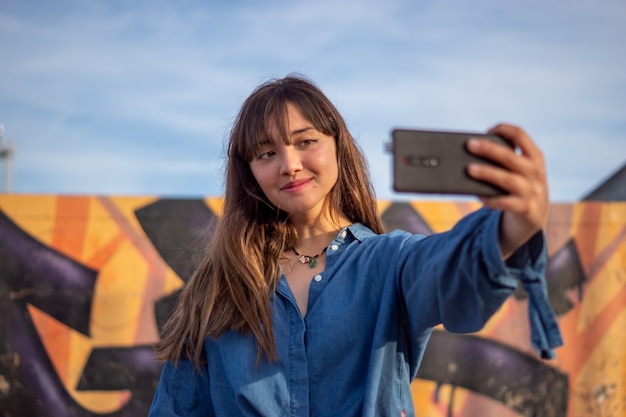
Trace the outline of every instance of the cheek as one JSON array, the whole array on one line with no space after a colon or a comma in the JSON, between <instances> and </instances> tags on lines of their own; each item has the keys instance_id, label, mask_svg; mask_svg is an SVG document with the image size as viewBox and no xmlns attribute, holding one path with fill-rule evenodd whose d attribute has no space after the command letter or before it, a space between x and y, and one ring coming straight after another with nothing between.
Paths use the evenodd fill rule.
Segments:
<instances>
[{"instance_id":1,"label":"cheek","mask_svg":"<svg viewBox=\"0 0 626 417\"><path fill-rule=\"evenodd\" d=\"M250 166L253 176L260 187L263 191L265 193L268 186L271 185L272 177L267 167L260 167L256 165L252 164Z\"/></svg>"},{"instance_id":2,"label":"cheek","mask_svg":"<svg viewBox=\"0 0 626 417\"><path fill-rule=\"evenodd\" d=\"M325 168L326 173L331 181L332 181L333 185L337 182L339 170L337 158L334 153L330 153L326 158L323 164Z\"/></svg>"}]
</instances>

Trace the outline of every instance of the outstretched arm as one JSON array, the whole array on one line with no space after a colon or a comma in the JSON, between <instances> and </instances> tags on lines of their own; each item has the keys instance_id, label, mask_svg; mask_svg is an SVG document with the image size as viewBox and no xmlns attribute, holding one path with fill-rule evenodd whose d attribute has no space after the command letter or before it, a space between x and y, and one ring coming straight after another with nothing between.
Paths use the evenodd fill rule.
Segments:
<instances>
[{"instance_id":1,"label":"outstretched arm","mask_svg":"<svg viewBox=\"0 0 626 417\"><path fill-rule=\"evenodd\" d=\"M474 154L494 161L503 168L491 166L486 164L471 164L468 168L468 174L473 178L491 183L505 190L509 194L493 197L479 197L486 207L503 211L499 232L499 244L503 258L506 259L546 225L549 209L548 189L544 159L541 151L526 132L518 127L506 124L498 124L487 133L498 135L511 141L518 150L518 152L504 146L495 144L486 140L472 139L468 142L468 150Z\"/></svg>"}]
</instances>

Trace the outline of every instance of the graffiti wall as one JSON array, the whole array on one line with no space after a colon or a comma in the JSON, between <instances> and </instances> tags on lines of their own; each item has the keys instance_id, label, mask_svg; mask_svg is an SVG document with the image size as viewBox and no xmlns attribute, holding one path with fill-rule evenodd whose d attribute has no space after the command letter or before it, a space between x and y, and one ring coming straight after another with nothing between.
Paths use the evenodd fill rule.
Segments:
<instances>
[{"instance_id":1,"label":"graffiti wall","mask_svg":"<svg viewBox=\"0 0 626 417\"><path fill-rule=\"evenodd\" d=\"M152 344L159 339L160 329L202 254L202 246L212 236L212 223L221 213L221 199L165 199L149 197L2 195L0 199L0 406L1 416L138 416L147 414L161 367L153 361ZM581 417L586 416L626 416L626 203L581 202L553 205L547 231L549 256L547 279L550 301L558 317L565 341L554 360L540 360L530 346L526 296L521 289L511 296L481 332L469 335L452 334L437 328L426 353L420 373L412 387L418 417L529 416ZM380 208L386 227L427 234L448 229L462 216L479 207L471 201L380 202Z\"/></svg>"}]
</instances>

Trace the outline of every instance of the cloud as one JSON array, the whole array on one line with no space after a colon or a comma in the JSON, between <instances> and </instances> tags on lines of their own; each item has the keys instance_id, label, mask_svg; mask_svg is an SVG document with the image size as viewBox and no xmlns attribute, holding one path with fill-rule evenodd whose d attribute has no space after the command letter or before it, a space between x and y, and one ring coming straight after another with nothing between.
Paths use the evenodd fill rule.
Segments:
<instances>
[{"instance_id":1,"label":"cloud","mask_svg":"<svg viewBox=\"0 0 626 417\"><path fill-rule=\"evenodd\" d=\"M501 120L519 123L532 133L546 154L554 198L561 200L575 200L614 166L622 164L626 131L626 83L624 47L626 7L619 1L498 2L489 0L448 5L437 2L394 1L385 3L348 1L236 3L186 1L177 3L163 1L123 3L66 0L48 6L32 1L6 1L0 8L0 52L4 62L0 88L0 120L17 145L15 182L26 192L114 192L121 181L99 176L104 166L112 166L125 177L125 193L142 193L148 189L158 194L162 183L164 192L220 194L221 177L205 189L189 185L192 174L221 176L224 138L243 98L260 82L295 70L311 76L338 106L370 159L378 195L390 198L390 157L381 152L392 126L482 130ZM597 156L590 157L589 141L598 149ZM214 168L202 171L203 162Z\"/></svg>"}]
</instances>

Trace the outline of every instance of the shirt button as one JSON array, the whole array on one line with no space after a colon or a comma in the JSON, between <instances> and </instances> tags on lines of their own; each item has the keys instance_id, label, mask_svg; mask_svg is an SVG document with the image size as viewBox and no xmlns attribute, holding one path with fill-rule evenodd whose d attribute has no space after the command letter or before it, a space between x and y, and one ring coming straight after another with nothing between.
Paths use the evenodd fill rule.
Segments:
<instances>
[{"instance_id":1,"label":"shirt button","mask_svg":"<svg viewBox=\"0 0 626 417\"><path fill-rule=\"evenodd\" d=\"M320 282L322 280L322 276L318 274L314 276L314 280L317 282Z\"/></svg>"},{"instance_id":2,"label":"shirt button","mask_svg":"<svg viewBox=\"0 0 626 417\"><path fill-rule=\"evenodd\" d=\"M347 234L348 233L344 230L343 232L342 230L341 237L344 238L345 238Z\"/></svg>"},{"instance_id":3,"label":"shirt button","mask_svg":"<svg viewBox=\"0 0 626 417\"><path fill-rule=\"evenodd\" d=\"M338 250L339 246L335 244L334 244L330 246L331 250L335 251Z\"/></svg>"}]
</instances>

